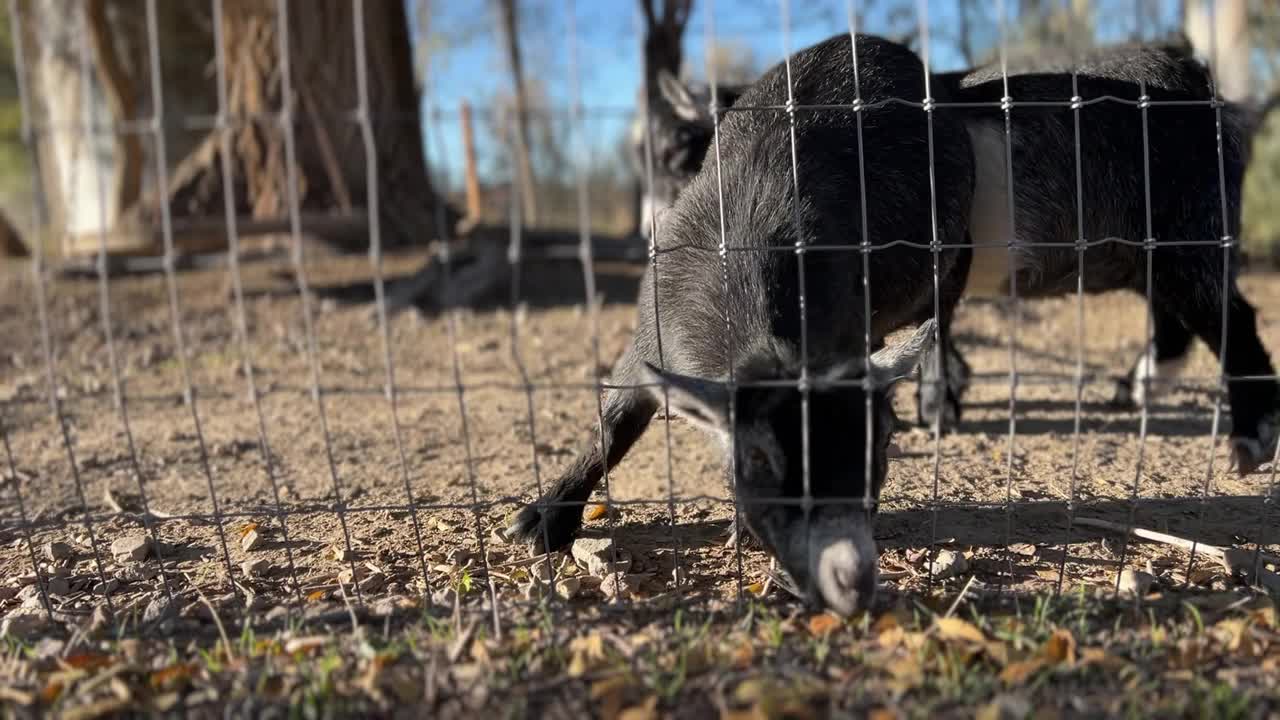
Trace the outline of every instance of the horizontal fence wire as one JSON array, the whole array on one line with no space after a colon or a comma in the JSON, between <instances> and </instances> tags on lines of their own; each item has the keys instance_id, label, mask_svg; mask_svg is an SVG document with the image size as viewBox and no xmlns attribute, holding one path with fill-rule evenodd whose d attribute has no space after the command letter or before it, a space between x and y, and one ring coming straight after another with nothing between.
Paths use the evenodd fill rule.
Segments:
<instances>
[{"instance_id":1,"label":"horizontal fence wire","mask_svg":"<svg viewBox=\"0 0 1280 720\"><path fill-rule=\"evenodd\" d=\"M629 529L613 510L640 507L660 515L666 529L660 550L671 553L674 572L665 596L674 608L693 607L700 594L690 576L699 550L678 530L686 509L713 504L729 512L734 531L744 530L744 514L759 507L799 508L808 534L813 511L835 506L883 512L886 505L917 504L927 516L925 587L938 583L933 560L948 541L940 533L940 517L977 508L998 510L1003 526L997 544L1001 565L1014 576L1015 553L1010 549L1027 530L1019 527L1019 514L1040 507L1060 512L1064 536L1053 590L1062 592L1070 579L1071 548L1084 540L1077 516L1096 498L1085 489L1087 452L1086 390L1115 383L1088 358L1086 251L1117 245L1142 250L1146 309L1154 306L1154 257L1156 249L1198 247L1221 254L1220 373L1210 376L1142 377L1147 398L1154 389L1206 392L1214 403L1196 509L1197 539L1206 525L1210 498L1255 498L1214 488L1224 397L1230 383L1280 381L1280 375L1232 375L1225 370L1232 258L1237 249L1224 155L1223 100L1150 100L1144 85L1136 98L1079 96L1079 75L1072 73L1073 96L1062 100L1020 100L1011 95L1007 56L1011 19L999 2L999 62L1004 96L997 102L947 102L933 98L930 5L915 4L925 97L863 100L860 88L852 104L805 104L796 102L790 2L778 0L777 29L788 101L782 105L718 106L715 64L709 66L711 141L704 172L714 174L717 236L712 248L654 233L644 240L658 367L667 371L680 361L661 311L685 300L660 295L658 279L682 262L680 253L716 254L715 282L728 298L736 280L734 253L795 255L798 305L798 372L765 379L737 377L744 348L736 347L733 308L723 308L729 424L737 422L739 390L793 388L800 395L799 438L803 450L796 497L755 498L738 486L736 435L726 436L729 481L725 493L687 492L676 463L679 430L673 428L670 389L664 383L616 382L602 369L608 359L592 227L590 120L621 117L642 127L641 189L652 194L661 182L661 148L653 140L658 120L654 88L640 87L639 109L596 106L583 97L584 57L574 0L564 0L568 97L563 107L528 109L528 116L561 117L570 129L570 164L576 212L567 258L578 264L587 336L581 338L591 361L590 380L551 380L526 351L530 294L524 278L545 268L517 198L511 202L504 271L511 285L505 302L500 304L513 380L468 379L462 340L467 320L480 310L445 307L435 319L444 341L424 350L444 358L444 378L427 385L407 371L388 299L399 279L387 276L378 122L399 118L421 124L424 153L432 178L450 188L443 125L459 118L458 111L441 107L429 57L423 60L424 106L419 113L382 113L372 99L365 1L353 0L351 36L333 39L350 45L354 58L355 107L323 116L348 122L357 139L366 183L368 268L373 289L372 325L366 338L327 337L319 317L314 271L328 261L307 256L298 145L302 121L294 101L298 59L292 57L290 14L305 12L304 3L276 0L274 14L281 106L250 114L233 113L223 0L212 0L217 111L212 116L172 114L166 106L155 0L146 0L147 85L151 94L148 117L120 122L97 117L91 51L83 22L78 25L80 88L88 111L80 123L49 123L26 85L31 76L18 0L9 0L22 112L22 136L39 179L41 145L51 134L75 133L89 138L141 136L152 140L151 154L159 197L167 197L172 181L165 131L174 127L213 132L220 150L218 174L224 187L234 187L234 136L236 131L257 123L279 132L283 145L289 270L298 291L286 312L297 312L304 339L292 352L302 376L276 382L259 376L260 312L247 297L239 215L232 192L224 193L223 220L228 256L224 272L231 290L227 309L242 390L197 379L189 325L194 314L179 269L172 208L160 201L163 298L176 372L165 374L166 391L131 392L123 364L119 279L109 270L107 181L100 166L97 179L100 230L96 248L96 305L108 374L107 388L96 393L74 390L65 379L63 348L57 347L58 304L52 301L49 258L37 243L31 277L42 388L30 383L3 402L0 431L15 511L0 517L0 527L15 531L51 619L59 606L47 591L54 566L40 559L39 538L53 531L85 530L96 577L92 592L115 616L103 529L124 521L139 523L153 547L162 591L171 603L189 593L190 581L171 552L176 525L210 527L217 542L214 561L219 589L247 595L248 569L233 562L234 524L266 518L279 530L288 573L283 585L295 613L315 583L293 542L309 534L306 519L334 518L341 534L338 557L352 581L336 582L346 601L367 606L377 598L357 580L363 573L356 520L381 512L407 519L405 549L414 559L412 590L429 610L459 613L460 592L442 595L430 548L437 545L428 512L458 512L469 516L466 529L446 542L477 546L485 596L477 602L500 638L514 609L549 603L563 620L575 603L557 593L562 574L551 553L527 561L545 564L549 580L534 598L511 598L498 590L500 570L525 559L496 562L491 514L523 505L539 511L585 507L598 503L548 497L554 485L544 441L556 431L538 418L562 391L593 393L592 418L576 418L576 429L592 428L588 456L598 459L611 577L617 585L626 577L621 554ZM1036 321L1022 319L1028 298L1011 273L1006 296L994 300L1005 312L1007 369L971 371L970 385L1007 386L1007 429L997 432L1003 452L998 489L989 501L954 500L947 471L952 451L939 414L930 421L924 495L878 498L867 482L865 491L847 496L820 492L810 462L815 392L854 387L865 392L865 453L853 460L867 479L875 472L873 380L869 352L862 356L864 376L845 380L816 377L811 369L810 302L813 256L859 253L864 323L856 331L868 351L873 345L871 293L892 291L892 278L871 278L872 254L907 247L930 253L930 299L934 318L943 317L941 253L952 250L1006 250L1012 267L1017 252L1037 248L1075 252L1070 356L1059 364L1070 371L1046 371L1023 366L1024 344ZM936 175L935 122L961 110L997 110L1006 155L1001 171L1012 188L1017 111L1026 107L1069 110L1074 134L1075 242L1041 242L1016 237L1007 243L943 242ZM1163 107L1211 108L1215 113L1222 236L1214 239L1156 238L1151 197L1161 178L1151 178L1150 109ZM867 190L878 169L862 166L863 120L868 112L898 106L926 113L931 242L869 237ZM777 115L786 120L792 195L790 243L747 247L734 242L740 230L727 215L724 198L735 191L721 164L729 153L720 125L742 112ZM1110 103L1133 108L1143 141L1144 238L1086 237L1081 116L1090 107ZM859 151L858 185L861 237L846 244L810 245L805 236L798 118L807 113L854 113ZM1070 388L1069 473L1057 500L1032 500L1016 496L1020 484L1033 479L1023 465L1029 387ZM612 485L618 475L611 448L617 409L610 402L625 393L660 394L662 460L653 497L629 498ZM140 418L180 402L196 455L200 495L210 512L164 512L155 485L162 451L138 441ZM364 502L353 491L346 462L339 459L340 433L330 424L347 398L380 398L373 434L389 439L396 499ZM236 400L256 441L266 501L228 500L226 472L212 458L209 419L221 412L219 402ZM535 495L496 490L481 469L487 429L476 421L488 390L519 401L513 440L529 463L522 481ZM436 395L449 401L459 449L456 486L435 487L412 449L413 428L406 401ZM59 432L50 441L64 455L74 499L66 507L33 509L34 488L20 481L25 460L15 437L50 422ZM314 436L328 496L325 500L286 500L278 449ZM80 403L111 403L122 452L108 463L81 455L72 417ZM1141 403L1137 414L1135 465L1122 500L1126 528L1133 530L1149 489L1149 437L1153 421L1165 411ZM87 471L125 470L141 499L141 512L107 512L91 501ZM324 350L346 342L366 343L379 365L379 386L340 381L341 371L324 366ZM463 278L458 258L467 252L466 239L447 225L443 203L434 203L434 234L441 241L432 259L447 290ZM1251 542L1255 568L1260 566L1266 529L1275 522L1277 456L1258 497L1262 497ZM720 579L731 584L736 610L748 607L749 567L760 555L741 540L734 545L732 567ZM290 435L273 427L265 408L270 401L307 399L306 434ZM851 68L855 89L860 81L858 46L865 7L854 0L846 2ZM530 151L528 140L514 127L502 139L512 168ZM708 57L718 46L715 3L709 2L703 28ZM47 228L51 222L41 182L35 184L34 225ZM941 349L932 353L933 381L941 390L951 361ZM1148 310L1141 351L1153 363L1153 320ZM1132 552L1128 537L1120 542L1114 590ZM1204 553L1193 546L1188 554L1184 585ZM1004 209L1011 229L1019 217L1013 192ZM459 500L441 501L421 488L455 491ZM609 599L613 611L637 604L620 593ZM516 198L525 190L513 170L509 188ZM659 212L649 205L649 227L659 227ZM543 544L551 542L546 522L537 527ZM643 38L643 16L634 16Z\"/></svg>"}]
</instances>

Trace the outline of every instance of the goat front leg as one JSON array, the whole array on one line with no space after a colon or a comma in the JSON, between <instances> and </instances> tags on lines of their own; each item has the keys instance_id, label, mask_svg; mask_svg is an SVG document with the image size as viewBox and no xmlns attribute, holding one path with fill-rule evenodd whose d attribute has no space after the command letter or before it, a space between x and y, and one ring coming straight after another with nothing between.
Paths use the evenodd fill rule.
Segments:
<instances>
[{"instance_id":1,"label":"goat front leg","mask_svg":"<svg viewBox=\"0 0 1280 720\"><path fill-rule=\"evenodd\" d=\"M569 467L540 499L520 510L507 532L509 538L549 552L562 549L570 544L581 526L583 507L608 469L615 467L644 432L657 409L657 402L644 388L628 387L614 387L606 390L602 400L602 422L589 446L582 451ZM637 361L634 350L629 350L615 367L612 381L618 385L633 385L638 382Z\"/></svg>"}]
</instances>

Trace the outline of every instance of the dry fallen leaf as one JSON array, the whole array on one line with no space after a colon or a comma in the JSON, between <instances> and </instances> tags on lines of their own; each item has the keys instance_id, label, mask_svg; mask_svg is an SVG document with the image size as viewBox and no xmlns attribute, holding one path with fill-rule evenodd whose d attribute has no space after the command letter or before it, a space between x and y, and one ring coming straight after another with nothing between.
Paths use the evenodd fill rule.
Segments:
<instances>
[{"instance_id":1,"label":"dry fallen leaf","mask_svg":"<svg viewBox=\"0 0 1280 720\"><path fill-rule=\"evenodd\" d=\"M1011 663L1004 668L1000 675L1000 680L1008 685L1020 685L1049 664L1044 658L1036 656L1027 660Z\"/></svg>"},{"instance_id":2,"label":"dry fallen leaf","mask_svg":"<svg viewBox=\"0 0 1280 720\"><path fill-rule=\"evenodd\" d=\"M99 653L89 652L81 652L79 653L74 653L58 661L60 665L67 669L76 669L90 671L109 666L114 664L113 658Z\"/></svg>"},{"instance_id":3,"label":"dry fallen leaf","mask_svg":"<svg viewBox=\"0 0 1280 720\"><path fill-rule=\"evenodd\" d=\"M326 592L325 590L317 590L307 594L306 601L310 603L314 603L319 601L325 596Z\"/></svg>"},{"instance_id":4,"label":"dry fallen leaf","mask_svg":"<svg viewBox=\"0 0 1280 720\"><path fill-rule=\"evenodd\" d=\"M41 702L47 705L49 705L56 701L61 694L63 689L63 683L56 681L52 681L44 686L39 695Z\"/></svg>"},{"instance_id":5,"label":"dry fallen leaf","mask_svg":"<svg viewBox=\"0 0 1280 720\"><path fill-rule=\"evenodd\" d=\"M868 720L897 720L902 716L894 709L882 706L871 709L867 716Z\"/></svg>"},{"instance_id":6,"label":"dry fallen leaf","mask_svg":"<svg viewBox=\"0 0 1280 720\"><path fill-rule=\"evenodd\" d=\"M751 667L754 661L754 649L750 642L743 640L732 652L731 659L734 666L740 669L745 670Z\"/></svg>"},{"instance_id":7,"label":"dry fallen leaf","mask_svg":"<svg viewBox=\"0 0 1280 720\"><path fill-rule=\"evenodd\" d=\"M601 504L593 504L586 507L584 511L584 520L589 521L594 521L605 517L608 511L605 505Z\"/></svg>"},{"instance_id":8,"label":"dry fallen leaf","mask_svg":"<svg viewBox=\"0 0 1280 720\"><path fill-rule=\"evenodd\" d=\"M621 711L618 715L618 720L650 720L657 717L658 696L654 695L649 697L645 702L640 705L630 707Z\"/></svg>"},{"instance_id":9,"label":"dry fallen leaf","mask_svg":"<svg viewBox=\"0 0 1280 720\"><path fill-rule=\"evenodd\" d=\"M981 630L965 620L953 617L945 617L936 619L935 624L939 638L943 640L958 640L979 643L984 643L986 639Z\"/></svg>"},{"instance_id":10,"label":"dry fallen leaf","mask_svg":"<svg viewBox=\"0 0 1280 720\"><path fill-rule=\"evenodd\" d=\"M608 719L617 717L622 709L625 692L629 684L627 678L623 675L618 675L595 682L590 689L590 698L598 703L600 717Z\"/></svg>"},{"instance_id":11,"label":"dry fallen leaf","mask_svg":"<svg viewBox=\"0 0 1280 720\"><path fill-rule=\"evenodd\" d=\"M190 678L194 671L194 666L188 663L178 663L151 673L149 680L150 684L153 689L159 689L180 681Z\"/></svg>"},{"instance_id":12,"label":"dry fallen leaf","mask_svg":"<svg viewBox=\"0 0 1280 720\"><path fill-rule=\"evenodd\" d=\"M1064 663L1069 664L1074 664L1076 660L1076 645L1075 640L1071 633L1064 629L1057 629L1046 641L1040 652L1041 656L1047 661L1054 664Z\"/></svg>"},{"instance_id":13,"label":"dry fallen leaf","mask_svg":"<svg viewBox=\"0 0 1280 720\"><path fill-rule=\"evenodd\" d=\"M239 531L239 534L241 538L258 529L260 523L254 522L249 522L242 526Z\"/></svg>"},{"instance_id":14,"label":"dry fallen leaf","mask_svg":"<svg viewBox=\"0 0 1280 720\"><path fill-rule=\"evenodd\" d=\"M816 637L824 637L830 634L840 627L842 621L838 617L824 612L811 617L808 622L808 628L810 633Z\"/></svg>"},{"instance_id":15,"label":"dry fallen leaf","mask_svg":"<svg viewBox=\"0 0 1280 720\"><path fill-rule=\"evenodd\" d=\"M759 596L763 594L764 590L764 584L757 581L746 586L746 591L752 595Z\"/></svg>"},{"instance_id":16,"label":"dry fallen leaf","mask_svg":"<svg viewBox=\"0 0 1280 720\"><path fill-rule=\"evenodd\" d=\"M569 677L580 677L590 670L600 661L604 659L604 645L602 637L598 634L594 633L586 636L574 638L570 642L571 659L568 669Z\"/></svg>"}]
</instances>

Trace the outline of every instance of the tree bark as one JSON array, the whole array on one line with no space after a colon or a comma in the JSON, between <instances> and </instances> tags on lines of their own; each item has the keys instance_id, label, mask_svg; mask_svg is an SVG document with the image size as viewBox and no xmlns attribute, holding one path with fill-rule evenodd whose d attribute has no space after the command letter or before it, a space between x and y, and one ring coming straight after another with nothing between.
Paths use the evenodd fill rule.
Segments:
<instances>
[{"instance_id":1,"label":"tree bark","mask_svg":"<svg viewBox=\"0 0 1280 720\"><path fill-rule=\"evenodd\" d=\"M513 148L520 180L520 190L525 222L536 225L538 214L530 152L530 140L528 102L524 80L522 60L519 44L519 26L515 0L496 0L507 60L513 83L516 135L513 139Z\"/></svg>"},{"instance_id":2,"label":"tree bark","mask_svg":"<svg viewBox=\"0 0 1280 720\"><path fill-rule=\"evenodd\" d=\"M289 5L287 46L293 97L283 97L279 26L275 3L268 0L224 0L221 20L228 89L228 114L232 121L233 187L224 188L221 167L222 139L216 131L176 167L167 200L176 216L221 216L224 211L224 193L231 192L238 215L260 219L286 217L290 210L285 134L277 115L287 102L293 111L297 192L300 211L315 212L367 210L370 185L377 182L383 245L391 248L421 242L434 233L437 207L445 211L447 227L452 228L458 216L434 191L425 164L407 18L402 2L367 2L364 7L368 78L369 115L376 146L378 178L366 178L366 156L360 128L351 113L358 108L353 6L349 0L313 0Z\"/></svg>"},{"instance_id":3,"label":"tree bark","mask_svg":"<svg viewBox=\"0 0 1280 720\"><path fill-rule=\"evenodd\" d=\"M17 230L8 219L4 212L0 210L0 257L24 258L29 256L29 250L23 242Z\"/></svg>"},{"instance_id":4,"label":"tree bark","mask_svg":"<svg viewBox=\"0 0 1280 720\"><path fill-rule=\"evenodd\" d=\"M85 25L90 45L93 51L96 72L103 89L116 131L115 136L116 157L110 202L113 209L110 217L117 217L137 202L141 191L144 158L142 142L136 129L128 126L139 103L135 84L127 71L114 39L114 35L107 16L106 0L87 0L83 6Z\"/></svg>"}]
</instances>

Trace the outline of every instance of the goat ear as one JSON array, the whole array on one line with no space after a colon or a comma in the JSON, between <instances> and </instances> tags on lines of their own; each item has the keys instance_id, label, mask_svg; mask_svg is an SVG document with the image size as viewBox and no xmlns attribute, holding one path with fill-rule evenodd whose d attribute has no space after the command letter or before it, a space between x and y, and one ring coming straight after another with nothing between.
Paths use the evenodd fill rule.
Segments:
<instances>
[{"instance_id":1,"label":"goat ear","mask_svg":"<svg viewBox=\"0 0 1280 720\"><path fill-rule=\"evenodd\" d=\"M878 387L888 387L907 376L920 361L922 356L933 348L938 325L932 318L920 324L909 339L899 344L882 348L871 356L872 378Z\"/></svg>"},{"instance_id":2,"label":"goat ear","mask_svg":"<svg viewBox=\"0 0 1280 720\"><path fill-rule=\"evenodd\" d=\"M641 366L641 378L647 385L646 389L661 403L669 401L670 409L682 417L706 429L719 433L729 432L729 398L727 386L721 382L681 375L660 369L647 362Z\"/></svg>"},{"instance_id":3,"label":"goat ear","mask_svg":"<svg viewBox=\"0 0 1280 720\"><path fill-rule=\"evenodd\" d=\"M687 121L697 121L701 115L701 110L697 105L690 90L666 69L660 69L657 78L660 91L663 97L670 105L677 116Z\"/></svg>"}]
</instances>

